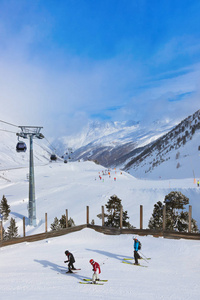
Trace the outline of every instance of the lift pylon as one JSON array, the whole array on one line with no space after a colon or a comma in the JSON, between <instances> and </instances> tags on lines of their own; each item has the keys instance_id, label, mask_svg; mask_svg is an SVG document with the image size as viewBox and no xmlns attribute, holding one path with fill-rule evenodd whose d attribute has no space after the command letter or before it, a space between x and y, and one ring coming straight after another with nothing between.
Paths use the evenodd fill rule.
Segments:
<instances>
[{"instance_id":1,"label":"lift pylon","mask_svg":"<svg viewBox=\"0 0 200 300\"><path fill-rule=\"evenodd\" d=\"M16 134L19 137L23 137L21 138L28 139L29 137L30 143L30 147L29 166L29 202L28 209L29 221L29 225L36 226L36 210L35 191L34 171L33 146L33 139L36 138L40 139L44 138L43 134L41 133L40 132L43 127L33 126L18 126L21 130L21 132Z\"/></svg>"}]
</instances>

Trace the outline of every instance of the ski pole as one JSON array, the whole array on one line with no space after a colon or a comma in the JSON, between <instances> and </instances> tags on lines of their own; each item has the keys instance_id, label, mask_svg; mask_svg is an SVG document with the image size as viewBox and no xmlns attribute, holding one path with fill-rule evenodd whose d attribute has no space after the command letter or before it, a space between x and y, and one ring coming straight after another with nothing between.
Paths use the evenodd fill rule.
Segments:
<instances>
[{"instance_id":1,"label":"ski pole","mask_svg":"<svg viewBox=\"0 0 200 300\"><path fill-rule=\"evenodd\" d=\"M147 258L139 249L140 254L143 255L147 260Z\"/></svg>"},{"instance_id":2,"label":"ski pole","mask_svg":"<svg viewBox=\"0 0 200 300\"><path fill-rule=\"evenodd\" d=\"M139 252L143 257L144 260L148 263L149 263L147 259L145 259L145 256L140 252Z\"/></svg>"}]
</instances>

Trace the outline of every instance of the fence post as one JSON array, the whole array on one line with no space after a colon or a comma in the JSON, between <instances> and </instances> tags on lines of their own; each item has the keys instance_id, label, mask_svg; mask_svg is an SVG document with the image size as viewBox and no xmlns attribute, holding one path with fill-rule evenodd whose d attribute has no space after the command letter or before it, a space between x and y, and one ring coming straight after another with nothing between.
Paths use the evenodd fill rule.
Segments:
<instances>
[{"instance_id":1,"label":"fence post","mask_svg":"<svg viewBox=\"0 0 200 300\"><path fill-rule=\"evenodd\" d=\"M66 228L68 228L68 210L66 208Z\"/></svg>"},{"instance_id":2,"label":"fence post","mask_svg":"<svg viewBox=\"0 0 200 300\"><path fill-rule=\"evenodd\" d=\"M2 242L3 240L3 225L1 220L0 222L0 236Z\"/></svg>"},{"instance_id":3,"label":"fence post","mask_svg":"<svg viewBox=\"0 0 200 300\"><path fill-rule=\"evenodd\" d=\"M163 231L165 231L166 223L166 205L164 205L163 208Z\"/></svg>"},{"instance_id":4,"label":"fence post","mask_svg":"<svg viewBox=\"0 0 200 300\"><path fill-rule=\"evenodd\" d=\"M143 229L143 205L140 205L140 229Z\"/></svg>"},{"instance_id":5,"label":"fence post","mask_svg":"<svg viewBox=\"0 0 200 300\"><path fill-rule=\"evenodd\" d=\"M191 227L192 213L192 207L193 206L189 205L189 221L188 232L191 232Z\"/></svg>"},{"instance_id":6,"label":"fence post","mask_svg":"<svg viewBox=\"0 0 200 300\"><path fill-rule=\"evenodd\" d=\"M104 226L104 206L102 206L102 226Z\"/></svg>"},{"instance_id":7,"label":"fence post","mask_svg":"<svg viewBox=\"0 0 200 300\"><path fill-rule=\"evenodd\" d=\"M121 206L120 209L120 230L122 227L122 222L123 210L123 206Z\"/></svg>"},{"instance_id":8,"label":"fence post","mask_svg":"<svg viewBox=\"0 0 200 300\"><path fill-rule=\"evenodd\" d=\"M45 232L47 232L47 226L48 228L47 223L47 213L45 213Z\"/></svg>"},{"instance_id":9,"label":"fence post","mask_svg":"<svg viewBox=\"0 0 200 300\"><path fill-rule=\"evenodd\" d=\"M87 206L86 209L86 223L89 224L89 206Z\"/></svg>"},{"instance_id":10,"label":"fence post","mask_svg":"<svg viewBox=\"0 0 200 300\"><path fill-rule=\"evenodd\" d=\"M25 217L23 217L23 237L27 236L26 235L25 230Z\"/></svg>"}]
</instances>

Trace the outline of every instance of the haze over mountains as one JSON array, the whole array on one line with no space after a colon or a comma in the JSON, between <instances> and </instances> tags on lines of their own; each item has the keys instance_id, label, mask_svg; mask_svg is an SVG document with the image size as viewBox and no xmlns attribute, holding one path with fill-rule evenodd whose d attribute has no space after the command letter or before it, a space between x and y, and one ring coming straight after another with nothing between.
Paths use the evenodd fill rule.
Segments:
<instances>
[{"instance_id":1,"label":"haze over mountains","mask_svg":"<svg viewBox=\"0 0 200 300\"><path fill-rule=\"evenodd\" d=\"M175 126L175 122L161 121L156 121L149 125L145 125L133 122L105 122L107 123L96 122L90 123L79 135L71 137L63 137L58 140L57 144L59 149L65 157L68 147L72 147L74 151L71 157L74 160L93 160L106 167L119 167L137 177L148 178L175 178L192 177L200 176L199 171L198 162L200 153L199 148L200 110L189 116ZM160 166L162 163L162 169Z\"/></svg>"}]
</instances>

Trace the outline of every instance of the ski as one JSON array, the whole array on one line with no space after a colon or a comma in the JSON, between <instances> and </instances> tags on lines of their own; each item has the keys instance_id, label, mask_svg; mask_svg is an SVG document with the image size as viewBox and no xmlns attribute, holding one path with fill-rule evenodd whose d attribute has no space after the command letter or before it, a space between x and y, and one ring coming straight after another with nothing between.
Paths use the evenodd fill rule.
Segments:
<instances>
[{"instance_id":1,"label":"ski","mask_svg":"<svg viewBox=\"0 0 200 300\"><path fill-rule=\"evenodd\" d=\"M142 267L147 267L145 268L149 267L144 265L138 264L138 265L131 262L123 261L121 262L124 263L131 265Z\"/></svg>"},{"instance_id":2,"label":"ski","mask_svg":"<svg viewBox=\"0 0 200 300\"><path fill-rule=\"evenodd\" d=\"M67 269L61 269L60 271L62 272L71 273L71 272L67 271ZM73 273L76 273L76 271L82 270L80 269L74 269L72 272ZM73 272L74 270L75 272Z\"/></svg>"},{"instance_id":3,"label":"ski","mask_svg":"<svg viewBox=\"0 0 200 300\"><path fill-rule=\"evenodd\" d=\"M91 281L92 282L86 281L87 282L83 281L78 282L81 284L87 284L100 285L104 285L104 283L98 282L100 283L95 282L97 283L94 283Z\"/></svg>"},{"instance_id":4,"label":"ski","mask_svg":"<svg viewBox=\"0 0 200 300\"><path fill-rule=\"evenodd\" d=\"M71 272L67 271L66 274L76 274L78 272Z\"/></svg>"},{"instance_id":5,"label":"ski","mask_svg":"<svg viewBox=\"0 0 200 300\"><path fill-rule=\"evenodd\" d=\"M109 280L98 280L98 282L107 282ZM88 279L84 278L83 281L92 281L92 279Z\"/></svg>"}]
</instances>

